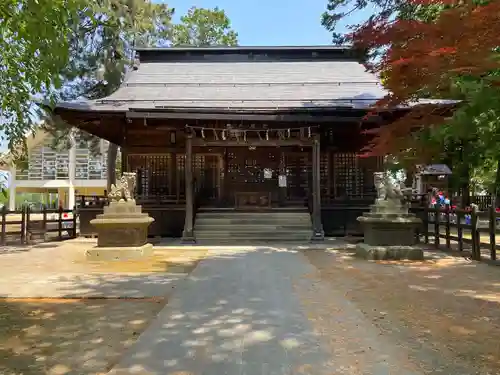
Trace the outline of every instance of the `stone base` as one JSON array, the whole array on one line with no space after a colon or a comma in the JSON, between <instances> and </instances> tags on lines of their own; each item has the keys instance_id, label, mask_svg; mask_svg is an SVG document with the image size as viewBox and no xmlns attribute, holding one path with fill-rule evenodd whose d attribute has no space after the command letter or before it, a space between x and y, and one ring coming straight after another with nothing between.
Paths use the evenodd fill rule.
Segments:
<instances>
[{"instance_id":1,"label":"stone base","mask_svg":"<svg viewBox=\"0 0 500 375\"><path fill-rule=\"evenodd\" d=\"M192 244L196 244L196 239L192 230L188 231L184 230L182 234L181 240L181 244L185 244L187 245Z\"/></svg>"},{"instance_id":2,"label":"stone base","mask_svg":"<svg viewBox=\"0 0 500 375\"><path fill-rule=\"evenodd\" d=\"M411 260L424 260L424 255L423 251L420 247L412 246L375 246L369 245L365 243L361 243L356 245L356 256L362 258L370 260L400 260L404 259Z\"/></svg>"},{"instance_id":3,"label":"stone base","mask_svg":"<svg viewBox=\"0 0 500 375\"><path fill-rule=\"evenodd\" d=\"M319 243L324 242L325 238L324 232L322 230L320 231L315 231L312 236L311 238L311 242L314 243Z\"/></svg>"},{"instance_id":4,"label":"stone base","mask_svg":"<svg viewBox=\"0 0 500 375\"><path fill-rule=\"evenodd\" d=\"M131 247L95 247L85 252L86 259L89 261L111 261L132 260L136 260L140 259L147 258L153 255L153 245L148 243L141 246Z\"/></svg>"}]
</instances>

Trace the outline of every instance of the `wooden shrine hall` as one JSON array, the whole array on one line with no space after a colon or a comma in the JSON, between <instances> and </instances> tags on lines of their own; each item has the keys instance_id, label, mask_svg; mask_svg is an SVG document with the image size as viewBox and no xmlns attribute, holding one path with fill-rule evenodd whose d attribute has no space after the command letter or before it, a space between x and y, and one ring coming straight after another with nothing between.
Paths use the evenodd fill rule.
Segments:
<instances>
[{"instance_id":1,"label":"wooden shrine hall","mask_svg":"<svg viewBox=\"0 0 500 375\"><path fill-rule=\"evenodd\" d=\"M67 123L120 146L122 153L122 170L138 172L137 199L155 220L149 231L151 236L181 236L187 241L203 238L221 239L230 236L243 239L268 236L280 232L283 240L301 232L301 238L320 240L336 231L335 208L356 204L366 206L374 198L373 173L381 168L380 158L360 158L356 155L370 139L363 131L394 120L409 110L400 108L367 117L369 106L386 95L376 76L365 71L362 53L348 48L327 46L322 47L145 48L139 49L135 65L128 73L122 86L108 97L92 101L60 103L55 110Z\"/></svg>"}]
</instances>

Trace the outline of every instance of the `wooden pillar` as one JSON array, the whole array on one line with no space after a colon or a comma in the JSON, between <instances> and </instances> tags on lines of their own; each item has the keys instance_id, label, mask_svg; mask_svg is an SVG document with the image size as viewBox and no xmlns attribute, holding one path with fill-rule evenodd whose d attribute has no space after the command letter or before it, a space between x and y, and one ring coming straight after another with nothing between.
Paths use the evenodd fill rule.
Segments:
<instances>
[{"instance_id":1,"label":"wooden pillar","mask_svg":"<svg viewBox=\"0 0 500 375\"><path fill-rule=\"evenodd\" d=\"M125 147L120 147L121 161L121 174L123 174L123 172L135 172L133 171L129 171L127 151Z\"/></svg>"},{"instance_id":2,"label":"wooden pillar","mask_svg":"<svg viewBox=\"0 0 500 375\"><path fill-rule=\"evenodd\" d=\"M320 150L320 137L317 133L313 138L312 155L312 188L313 210L312 216L313 228L313 234L311 240L316 242L324 240L324 233L322 224L321 213L321 201L320 160L321 155Z\"/></svg>"},{"instance_id":3,"label":"wooden pillar","mask_svg":"<svg viewBox=\"0 0 500 375\"><path fill-rule=\"evenodd\" d=\"M192 155L192 134L187 134L186 139L185 162L185 197L186 201L185 218L184 231L183 229L182 242L185 243L195 243L195 239L193 229L194 214L193 210L194 206L193 188L193 175L192 166L193 162Z\"/></svg>"},{"instance_id":4,"label":"wooden pillar","mask_svg":"<svg viewBox=\"0 0 500 375\"><path fill-rule=\"evenodd\" d=\"M229 207L234 200L235 199L231 199L230 194L229 184L230 182L228 176L229 169L227 168L229 167L228 148L226 147L224 148L223 161L223 169L224 167L223 176L223 182L222 180L223 190L221 200L222 203L224 207Z\"/></svg>"},{"instance_id":5,"label":"wooden pillar","mask_svg":"<svg viewBox=\"0 0 500 375\"><path fill-rule=\"evenodd\" d=\"M280 152L280 157L278 179L279 177L280 176L286 176L286 155L282 148ZM285 206L287 195L287 187L279 187L279 206Z\"/></svg>"}]
</instances>

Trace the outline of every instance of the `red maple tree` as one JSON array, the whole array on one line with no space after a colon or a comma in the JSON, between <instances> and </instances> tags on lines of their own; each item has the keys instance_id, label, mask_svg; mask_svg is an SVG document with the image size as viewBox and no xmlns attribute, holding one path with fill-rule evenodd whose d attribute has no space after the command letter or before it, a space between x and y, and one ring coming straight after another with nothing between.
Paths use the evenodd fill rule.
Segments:
<instances>
[{"instance_id":1,"label":"red maple tree","mask_svg":"<svg viewBox=\"0 0 500 375\"><path fill-rule=\"evenodd\" d=\"M465 76L483 78L500 67L499 55L494 52L500 45L500 0L494 0L482 3L470 0L455 1L449 0L408 0L408 4L419 9L421 14L433 15L425 17L401 17L382 12L373 16L349 36L355 46L379 52L378 57L368 64L368 69L381 77L385 87L390 93L387 97L377 103L374 110L379 111L385 108L409 104L423 98L450 98L451 86L455 80ZM409 113L393 122L374 131L375 138L368 151L373 154L401 154L411 149L413 154L421 152L420 158L424 159L431 151L417 144L413 136L415 129L442 124L450 113L450 109L432 104L415 106ZM429 10L426 14L422 10Z\"/></svg>"}]
</instances>

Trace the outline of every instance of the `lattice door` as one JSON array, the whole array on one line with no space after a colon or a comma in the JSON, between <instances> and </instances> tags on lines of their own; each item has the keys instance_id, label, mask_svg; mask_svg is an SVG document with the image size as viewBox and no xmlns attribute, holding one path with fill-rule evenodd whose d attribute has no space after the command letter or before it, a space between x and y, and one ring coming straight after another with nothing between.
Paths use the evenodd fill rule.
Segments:
<instances>
[{"instance_id":1,"label":"lattice door","mask_svg":"<svg viewBox=\"0 0 500 375\"><path fill-rule=\"evenodd\" d=\"M200 195L205 204L208 201L213 201L218 200L220 187L221 178L220 173L221 175L220 155L208 154L204 155L202 154L195 157L194 175L197 181L197 185L200 190Z\"/></svg>"},{"instance_id":2,"label":"lattice door","mask_svg":"<svg viewBox=\"0 0 500 375\"><path fill-rule=\"evenodd\" d=\"M177 177L176 181L177 189L177 194L179 198L181 197L185 197L185 155L183 154L176 154L176 163Z\"/></svg>"},{"instance_id":3,"label":"lattice door","mask_svg":"<svg viewBox=\"0 0 500 375\"><path fill-rule=\"evenodd\" d=\"M311 161L308 153L303 152L301 153L295 153L287 154L285 158L287 182L287 199L292 201L295 200L303 200L308 197L311 178Z\"/></svg>"},{"instance_id":4,"label":"lattice door","mask_svg":"<svg viewBox=\"0 0 500 375\"><path fill-rule=\"evenodd\" d=\"M353 153L335 153L333 156L333 162L335 182L335 196L343 198L346 197L350 198L361 197L363 193L363 174L361 170L358 166L357 155Z\"/></svg>"},{"instance_id":5,"label":"lattice door","mask_svg":"<svg viewBox=\"0 0 500 375\"><path fill-rule=\"evenodd\" d=\"M267 147L259 147L253 150L241 147L228 148L227 159L227 174L226 179L227 185L227 192L230 196L237 206L270 206L271 202L277 199L279 194L278 177L280 159L279 154L279 149ZM271 178L267 178L266 170L271 170Z\"/></svg>"},{"instance_id":6,"label":"lattice door","mask_svg":"<svg viewBox=\"0 0 500 375\"><path fill-rule=\"evenodd\" d=\"M327 153L321 153L320 162L320 179L321 193L321 197L330 196L330 177L329 179L330 171L330 165L329 154Z\"/></svg>"},{"instance_id":7,"label":"lattice door","mask_svg":"<svg viewBox=\"0 0 500 375\"><path fill-rule=\"evenodd\" d=\"M262 191L277 188L277 178L279 163L279 155L276 150L268 148L258 148L255 150L249 150L245 148L233 148L229 150L227 157L228 161L228 180L230 185L237 190L248 191ZM265 169L272 169L272 179L266 179L264 172Z\"/></svg>"},{"instance_id":8,"label":"lattice door","mask_svg":"<svg viewBox=\"0 0 500 375\"><path fill-rule=\"evenodd\" d=\"M172 173L172 154L160 154L156 155L128 155L128 170L138 173L138 181L137 192L140 199L154 199L158 200L167 199L174 194L174 187Z\"/></svg>"}]
</instances>

